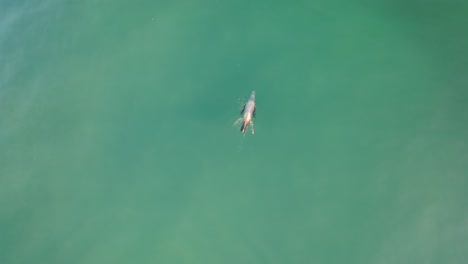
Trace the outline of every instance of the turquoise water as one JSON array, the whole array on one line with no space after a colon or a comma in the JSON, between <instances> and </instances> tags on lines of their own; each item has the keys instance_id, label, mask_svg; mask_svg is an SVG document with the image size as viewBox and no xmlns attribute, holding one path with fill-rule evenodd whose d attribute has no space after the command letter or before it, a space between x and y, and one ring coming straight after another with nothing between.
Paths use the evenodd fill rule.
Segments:
<instances>
[{"instance_id":1,"label":"turquoise water","mask_svg":"<svg viewBox=\"0 0 468 264\"><path fill-rule=\"evenodd\" d=\"M468 257L468 57L466 49L468 42L468 4L458 1L295 1L138 1L6 1L0 3L0 263L464 263ZM256 134L243 136L232 124L239 116L240 101L245 100L254 89L257 95Z\"/></svg>"}]
</instances>

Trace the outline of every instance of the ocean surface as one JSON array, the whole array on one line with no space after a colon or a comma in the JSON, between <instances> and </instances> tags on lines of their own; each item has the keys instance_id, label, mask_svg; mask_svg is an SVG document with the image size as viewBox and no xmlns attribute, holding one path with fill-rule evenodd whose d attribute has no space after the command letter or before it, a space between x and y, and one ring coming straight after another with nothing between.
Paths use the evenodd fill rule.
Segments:
<instances>
[{"instance_id":1,"label":"ocean surface","mask_svg":"<svg viewBox=\"0 0 468 264\"><path fill-rule=\"evenodd\" d=\"M246 1L188 0L183 1L63 0L0 0L0 264L122 263L357 263L468 263L468 245L468 2L452 0L304 1ZM257 108L254 134L243 135L233 124L251 91L256 90Z\"/></svg>"}]
</instances>

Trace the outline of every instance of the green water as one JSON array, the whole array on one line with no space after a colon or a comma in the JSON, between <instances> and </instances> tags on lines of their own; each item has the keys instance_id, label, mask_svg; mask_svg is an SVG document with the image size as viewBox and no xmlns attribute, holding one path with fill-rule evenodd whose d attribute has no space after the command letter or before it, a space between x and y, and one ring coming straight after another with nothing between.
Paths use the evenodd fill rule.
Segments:
<instances>
[{"instance_id":1,"label":"green water","mask_svg":"<svg viewBox=\"0 0 468 264\"><path fill-rule=\"evenodd\" d=\"M468 4L461 1L217 1L213 0L185 1L51 1L0 0L0 264L29 263L466 263L468 256L468 18ZM253 89L257 94L256 134L243 136L232 124L239 116L239 99L246 99Z\"/></svg>"}]
</instances>

